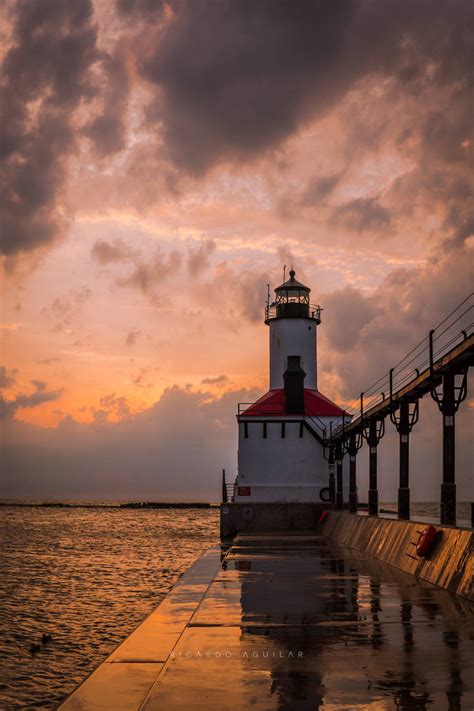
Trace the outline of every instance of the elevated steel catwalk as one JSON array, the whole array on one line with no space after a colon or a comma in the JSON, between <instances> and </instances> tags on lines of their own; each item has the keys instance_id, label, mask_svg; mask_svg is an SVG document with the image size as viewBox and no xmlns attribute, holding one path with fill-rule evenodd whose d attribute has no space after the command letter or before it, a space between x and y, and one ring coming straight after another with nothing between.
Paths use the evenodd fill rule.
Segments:
<instances>
[{"instance_id":1,"label":"elevated steel catwalk","mask_svg":"<svg viewBox=\"0 0 474 711\"><path fill-rule=\"evenodd\" d=\"M369 450L369 484L367 495L369 515L378 515L378 446L385 433L385 419L390 420L397 430L399 438L398 518L408 520L410 516L410 489L409 444L410 434L419 417L419 400L429 393L435 401L442 416L442 474L440 504L441 523L455 526L456 517L455 417L461 403L467 398L467 371L474 363L474 294L471 293L401 360L360 395L360 402L352 403L344 412L353 418L344 417L342 426L330 431L330 436L324 442L328 455L330 500L338 510L344 508L342 461L345 454L349 454L349 510L356 513L358 506L358 496L356 459L358 451L366 440Z\"/></svg>"}]
</instances>

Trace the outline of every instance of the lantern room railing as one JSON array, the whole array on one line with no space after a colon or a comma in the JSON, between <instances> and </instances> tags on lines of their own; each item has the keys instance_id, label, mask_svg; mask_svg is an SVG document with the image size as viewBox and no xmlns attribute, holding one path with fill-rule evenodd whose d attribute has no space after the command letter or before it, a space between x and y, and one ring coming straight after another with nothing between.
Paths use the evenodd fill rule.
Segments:
<instances>
[{"instance_id":1,"label":"lantern room railing","mask_svg":"<svg viewBox=\"0 0 474 711\"><path fill-rule=\"evenodd\" d=\"M302 307L302 314L296 317L309 318L320 323L321 317L321 308L319 305L309 304L302 302L296 302L289 301L287 302L267 304L265 308L265 323L273 319L285 317L289 314L282 312L286 307L294 305L297 307Z\"/></svg>"}]
</instances>

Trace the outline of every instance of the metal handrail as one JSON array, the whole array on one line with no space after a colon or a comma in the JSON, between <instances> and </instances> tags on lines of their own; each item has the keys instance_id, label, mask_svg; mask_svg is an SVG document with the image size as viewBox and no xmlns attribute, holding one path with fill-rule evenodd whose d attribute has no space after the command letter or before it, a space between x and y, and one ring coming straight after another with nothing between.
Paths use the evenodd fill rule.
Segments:
<instances>
[{"instance_id":1,"label":"metal handrail","mask_svg":"<svg viewBox=\"0 0 474 711\"><path fill-rule=\"evenodd\" d=\"M267 304L265 307L265 321L277 318L277 308L285 303L293 303L293 302L286 302L282 303ZM320 321L321 317L321 306L314 304L308 304L309 312L309 318L314 319ZM300 302L294 302L295 304Z\"/></svg>"},{"instance_id":2,"label":"metal handrail","mask_svg":"<svg viewBox=\"0 0 474 711\"><path fill-rule=\"evenodd\" d=\"M326 425L322 422L318 416L309 416L302 413L301 416L305 421L312 423L319 432L323 439L326 439L327 430ZM265 414L274 414L277 409L279 410L282 406L278 403L270 403L267 405L264 404L259 408L261 411L258 416L265 416ZM238 414L240 415L245 413L249 407L256 403L238 403Z\"/></svg>"},{"instance_id":3,"label":"metal handrail","mask_svg":"<svg viewBox=\"0 0 474 711\"><path fill-rule=\"evenodd\" d=\"M225 484L225 494L223 498L223 503L231 503L234 501L235 497L236 482L234 481L233 483L229 483Z\"/></svg>"},{"instance_id":4,"label":"metal handrail","mask_svg":"<svg viewBox=\"0 0 474 711\"><path fill-rule=\"evenodd\" d=\"M321 433L323 439L326 439L327 431L327 429L323 422L316 416L305 416L305 420L308 421L312 422Z\"/></svg>"}]
</instances>

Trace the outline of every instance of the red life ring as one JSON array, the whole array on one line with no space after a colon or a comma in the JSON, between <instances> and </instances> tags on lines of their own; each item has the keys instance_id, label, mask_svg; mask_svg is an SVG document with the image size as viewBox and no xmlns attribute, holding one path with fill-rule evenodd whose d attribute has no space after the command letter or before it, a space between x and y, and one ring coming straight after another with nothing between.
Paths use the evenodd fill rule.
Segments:
<instances>
[{"instance_id":1,"label":"red life ring","mask_svg":"<svg viewBox=\"0 0 474 711\"><path fill-rule=\"evenodd\" d=\"M328 517L329 516L329 512L327 511L323 511L320 517L319 522L320 525L324 523Z\"/></svg>"},{"instance_id":2,"label":"red life ring","mask_svg":"<svg viewBox=\"0 0 474 711\"><path fill-rule=\"evenodd\" d=\"M434 526L430 525L425 528L422 532L419 538L416 548L416 552L419 557L423 557L430 551L433 546L436 536L437 531Z\"/></svg>"}]
</instances>

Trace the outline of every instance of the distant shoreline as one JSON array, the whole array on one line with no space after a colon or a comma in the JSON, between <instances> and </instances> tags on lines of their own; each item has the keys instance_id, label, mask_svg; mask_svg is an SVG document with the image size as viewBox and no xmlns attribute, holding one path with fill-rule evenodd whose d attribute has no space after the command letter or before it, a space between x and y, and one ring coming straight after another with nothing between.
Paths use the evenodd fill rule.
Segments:
<instances>
[{"instance_id":1,"label":"distant shoreline","mask_svg":"<svg viewBox=\"0 0 474 711\"><path fill-rule=\"evenodd\" d=\"M88 503L46 502L10 502L4 501L0 503L0 507L41 508L83 508L92 509L103 508L143 510L154 509L204 509L215 508L219 506L218 504L199 502L134 502L112 503Z\"/></svg>"}]
</instances>

